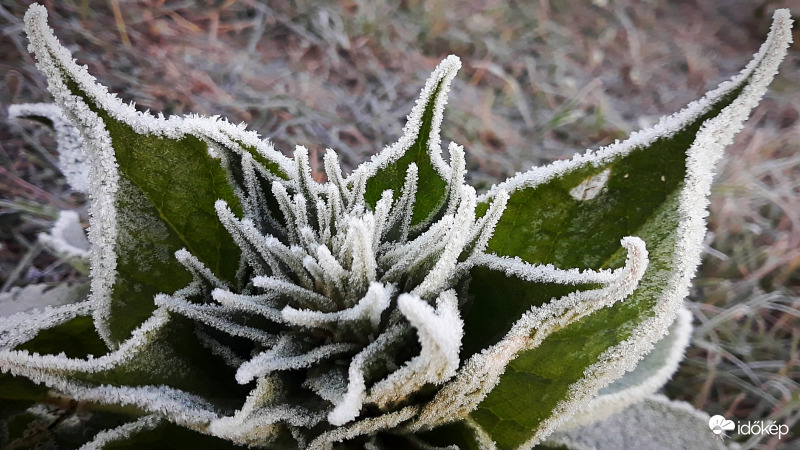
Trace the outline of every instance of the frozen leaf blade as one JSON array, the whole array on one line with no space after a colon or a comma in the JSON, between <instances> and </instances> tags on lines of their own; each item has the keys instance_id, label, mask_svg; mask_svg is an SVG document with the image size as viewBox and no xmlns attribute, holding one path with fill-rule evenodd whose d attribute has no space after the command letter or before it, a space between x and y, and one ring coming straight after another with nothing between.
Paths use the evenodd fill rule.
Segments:
<instances>
[{"instance_id":1,"label":"frozen leaf blade","mask_svg":"<svg viewBox=\"0 0 800 450\"><path fill-rule=\"evenodd\" d=\"M440 134L443 113L451 83L461 65L460 60L454 56L448 56L435 70L427 82L409 117L400 140L374 156L372 160L361 167L348 179L353 185L366 181L365 198L369 204L375 205L385 190L391 189L394 193L395 198L399 198L404 184L409 166L414 163L418 171L417 198L413 208L412 226L429 222L444 204L448 193L448 184L451 173L450 169L442 159Z\"/></svg>"},{"instance_id":2,"label":"frozen leaf blade","mask_svg":"<svg viewBox=\"0 0 800 450\"><path fill-rule=\"evenodd\" d=\"M55 38L46 23L46 10L35 4L26 15L26 29L40 68L48 77L49 87L61 109L80 131L91 166L90 196L92 201L91 239L94 245L92 251L93 298L99 305L96 316L101 333L111 345L122 340L153 311L152 297L159 292L174 292L190 280L189 275L171 255L180 248L187 248L221 278L234 282L240 251L215 215L214 202L222 198L238 209L239 201L228 181L234 176L225 172L220 161L223 156L209 147L220 142L240 152L252 152L262 161L271 160L273 168L289 169L291 164L252 134L222 121L191 116L184 118L173 117L166 119L139 112L112 95L72 59L71 55Z\"/></svg>"},{"instance_id":3,"label":"frozen leaf blade","mask_svg":"<svg viewBox=\"0 0 800 450\"><path fill-rule=\"evenodd\" d=\"M628 448L690 448L700 450L725 450L731 448L740 448L735 444L729 447L723 440L716 437L708 426L709 416L684 402L671 401L662 395L654 395L624 411L605 419L589 425L555 433L546 441L545 445L562 445L570 449L592 448L597 449Z\"/></svg>"},{"instance_id":4,"label":"frozen leaf blade","mask_svg":"<svg viewBox=\"0 0 800 450\"><path fill-rule=\"evenodd\" d=\"M662 119L654 128L634 134L628 141L531 171L501 184L482 200L488 200L501 189L510 193L509 205L487 249L501 255L519 256L527 262L596 269L619 266L621 254L617 242L622 235L636 235L645 241L652 261L633 295L557 332L536 349L521 353L508 367L499 384L471 415L503 448L528 447L541 440L600 389L632 368L666 332L686 294L700 257L705 226L707 200L715 164L775 75L791 38L788 10L777 11L771 33L755 59L737 76L673 116ZM576 195L575 189L590 180L606 184L591 195ZM469 334L482 318L473 311L465 317L465 333ZM525 300L534 305L546 302L547 298L530 297ZM483 336L484 341L473 348L491 345L493 336ZM532 403L540 406L524 414L519 413ZM475 304L489 299L475 297Z\"/></svg>"},{"instance_id":5,"label":"frozen leaf blade","mask_svg":"<svg viewBox=\"0 0 800 450\"><path fill-rule=\"evenodd\" d=\"M13 327L16 332L0 333L0 366L4 374L3 385L8 375L14 375L8 382L24 377L43 384L77 400L110 405L118 404L134 406L145 412L174 415L173 420L195 429L203 429L209 418L217 416L216 408L229 408L237 406L243 392L235 383L233 371L207 349L201 346L194 340L186 339L189 324L182 320L171 320L163 310L156 313L115 350L109 351L94 329L87 301L83 303L21 314L35 314L36 321L18 315L0 320L0 330ZM17 336L20 332L28 334L28 340L19 346Z\"/></svg>"},{"instance_id":6,"label":"frozen leaf blade","mask_svg":"<svg viewBox=\"0 0 800 450\"><path fill-rule=\"evenodd\" d=\"M565 424L565 428L589 424L605 418L621 411L633 404L641 401L654 394L667 383L677 369L691 338L692 328L692 315L686 308L682 307L670 328L668 334L655 344L653 350L638 363L635 369L601 390L591 402L579 411Z\"/></svg>"}]
</instances>

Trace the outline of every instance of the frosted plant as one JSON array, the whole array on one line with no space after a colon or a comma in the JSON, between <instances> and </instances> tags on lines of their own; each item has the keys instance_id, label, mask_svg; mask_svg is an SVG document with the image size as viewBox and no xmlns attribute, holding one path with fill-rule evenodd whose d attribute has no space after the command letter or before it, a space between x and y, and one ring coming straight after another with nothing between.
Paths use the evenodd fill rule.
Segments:
<instances>
[{"instance_id":1,"label":"frosted plant","mask_svg":"<svg viewBox=\"0 0 800 450\"><path fill-rule=\"evenodd\" d=\"M8 110L9 118L13 119L22 118L28 118L41 121L52 126L57 138L59 158L59 167L72 189L78 192L84 192L88 191L89 165L83 149L83 144L79 130L72 125L63 115L58 105L45 103L37 103L35 104L19 104L11 105Z\"/></svg>"},{"instance_id":2,"label":"frosted plant","mask_svg":"<svg viewBox=\"0 0 800 450\"><path fill-rule=\"evenodd\" d=\"M450 143L447 162L442 156L440 128L450 85L461 63L454 55L443 60L426 83L399 140L345 177L333 149L324 154L325 184L312 179L308 151L300 145L288 159L251 131L217 118L152 116L118 100L76 63L46 25L46 9L33 4L24 18L31 48L62 113L79 132L61 131L81 146L89 164L91 293L86 301L17 312L0 320L0 393L25 406L67 397L93 412L86 425L99 433L82 448L99 448L113 441L148 442L154 432L165 442L283 448L529 448L554 435L557 442L577 442L570 431L629 405L662 405L651 396L672 374L688 341L689 317L679 312L701 254L709 189L715 164L771 81L790 41L790 13L778 10L765 45L741 73L678 113L622 142L518 175L480 195L465 183L465 150ZM77 241L67 216L49 237L60 244ZM19 116L56 117L52 111L20 106ZM105 412L117 421L101 421Z\"/></svg>"}]
</instances>

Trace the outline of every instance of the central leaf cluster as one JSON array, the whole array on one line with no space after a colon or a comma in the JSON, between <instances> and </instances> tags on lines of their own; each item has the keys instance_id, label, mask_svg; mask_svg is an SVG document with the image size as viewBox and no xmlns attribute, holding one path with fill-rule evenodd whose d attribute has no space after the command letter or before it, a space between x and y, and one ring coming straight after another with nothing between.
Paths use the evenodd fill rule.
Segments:
<instances>
[{"instance_id":1,"label":"central leaf cluster","mask_svg":"<svg viewBox=\"0 0 800 450\"><path fill-rule=\"evenodd\" d=\"M174 294L156 296L157 305L200 322L199 335L235 367L238 383L297 383L297 388L315 394L317 407L302 413L309 423L326 419L331 425L342 425L358 417L367 405L382 412L431 398L424 386L440 384L456 375L463 329L455 287L468 271L468 259L485 249L508 196L500 196L485 215L477 219L475 189L463 184L464 156L460 147L452 146L449 195L429 226L410 225L417 192L418 170L414 163L409 164L401 192L384 191L374 207L365 201L366 177L356 174L345 182L336 154L330 150L323 159L329 181L323 185L313 180L307 150L299 146L295 152L295 172L287 179L265 183L267 171L248 154L242 155L239 199L243 199L244 218L239 218L222 199L215 204L219 219L243 252L238 288L222 281L185 249L175 255L194 274L194 282ZM258 400L262 405L281 400L264 396ZM328 410L326 416L312 412Z\"/></svg>"}]
</instances>

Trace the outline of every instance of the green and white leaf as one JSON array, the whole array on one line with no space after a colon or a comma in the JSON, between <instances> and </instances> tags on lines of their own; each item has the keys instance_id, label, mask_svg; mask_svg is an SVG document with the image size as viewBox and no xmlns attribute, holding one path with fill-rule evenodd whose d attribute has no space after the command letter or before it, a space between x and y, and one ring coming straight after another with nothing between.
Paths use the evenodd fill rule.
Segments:
<instances>
[{"instance_id":1,"label":"green and white leaf","mask_svg":"<svg viewBox=\"0 0 800 450\"><path fill-rule=\"evenodd\" d=\"M175 251L186 247L221 278L234 282L239 262L239 250L217 219L213 206L215 200L224 199L237 206L239 202L227 181L234 175L226 173L220 160L228 157L223 150L238 156L248 153L276 177L292 171L292 163L253 133L221 120L193 116L164 118L137 111L132 104L126 105L96 82L57 40L46 23L47 10L34 4L25 16L26 29L40 69L47 77L50 91L68 119L79 128L90 165L90 227L92 282L92 301L96 304L95 319L99 331L109 345L116 346L154 311L153 297L160 292L173 293L191 280L190 274L172 256Z\"/></svg>"},{"instance_id":2,"label":"green and white leaf","mask_svg":"<svg viewBox=\"0 0 800 450\"><path fill-rule=\"evenodd\" d=\"M429 224L440 211L448 197L457 196L459 191L453 187L463 184L464 169L462 164L456 164L457 170L453 170L442 160L441 137L441 127L445 106L452 81L462 64L457 57L450 55L439 64L427 81L416 103L409 116L401 137L397 142L378 153L368 162L360 166L346 181L354 191L354 195L364 195L368 204L375 205L385 190L391 189L396 197L400 195L411 165L416 167L418 183L410 225L418 230ZM451 144L450 151L452 156L455 152L455 144Z\"/></svg>"},{"instance_id":3,"label":"green and white leaf","mask_svg":"<svg viewBox=\"0 0 800 450\"><path fill-rule=\"evenodd\" d=\"M103 431L99 433L89 442L81 446L79 450L99 450L105 448L110 444L116 442L129 440L132 436L138 433L155 429L161 421L160 417L153 415L149 415L140 418L135 421L121 425L119 427Z\"/></svg>"},{"instance_id":4,"label":"green and white leaf","mask_svg":"<svg viewBox=\"0 0 800 450\"><path fill-rule=\"evenodd\" d=\"M692 330L692 315L685 307L681 307L667 335L654 344L654 349L641 360L633 371L627 373L610 385L600 390L597 397L593 399L573 416L560 430L588 425L620 412L631 405L641 401L654 394L668 382L672 376L676 372L691 338Z\"/></svg>"},{"instance_id":5,"label":"green and white leaf","mask_svg":"<svg viewBox=\"0 0 800 450\"><path fill-rule=\"evenodd\" d=\"M787 10L777 12L768 39L746 68L737 76L673 116L667 117L650 129L633 134L629 140L527 172L498 185L478 199L486 211L490 200L508 197L508 204L485 251L499 256L472 260L470 291L473 303L465 316L464 356L468 357L455 380L446 385L422 414L424 428L468 414L502 448L530 448L538 443L586 405L598 391L631 370L667 332L686 294L700 259L710 187L716 163L772 80L791 40L791 20ZM621 265L623 253L617 243L626 235L638 236L645 242L651 261L635 291L623 301L574 322L552 323L544 333L541 325L529 322L529 317L550 312L565 294L563 286L525 274L541 264L597 270Z\"/></svg>"}]
</instances>

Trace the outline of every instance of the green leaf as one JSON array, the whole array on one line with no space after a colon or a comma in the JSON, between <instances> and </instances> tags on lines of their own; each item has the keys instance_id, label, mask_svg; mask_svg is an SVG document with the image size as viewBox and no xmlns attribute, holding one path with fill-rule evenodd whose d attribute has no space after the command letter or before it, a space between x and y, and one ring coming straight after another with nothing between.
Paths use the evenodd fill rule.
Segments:
<instances>
[{"instance_id":1,"label":"green leaf","mask_svg":"<svg viewBox=\"0 0 800 450\"><path fill-rule=\"evenodd\" d=\"M47 395L49 388L43 385L34 383L25 377L19 376L14 376L8 373L2 373L0 376L0 402L4 407L13 402L30 402L30 404L43 400Z\"/></svg>"},{"instance_id":2,"label":"green leaf","mask_svg":"<svg viewBox=\"0 0 800 450\"><path fill-rule=\"evenodd\" d=\"M16 350L26 350L32 353L37 352L41 354L57 354L62 353L71 358L84 358L90 355L98 357L107 353L108 349L96 331L91 317L85 316L78 316L64 323L41 331L32 339L17 347Z\"/></svg>"},{"instance_id":3,"label":"green leaf","mask_svg":"<svg viewBox=\"0 0 800 450\"><path fill-rule=\"evenodd\" d=\"M419 438L429 445L443 448L452 445L457 445L460 450L482 450L486 448L486 445L482 445L480 438L477 434L477 430L466 420L460 420L460 421L449 423L426 432L418 434Z\"/></svg>"},{"instance_id":4,"label":"green leaf","mask_svg":"<svg viewBox=\"0 0 800 450\"><path fill-rule=\"evenodd\" d=\"M238 384L235 379L235 370L226 364L222 359L200 344L193 336L194 322L181 317L171 317L169 323L158 331L151 341L138 351L130 361L108 370L77 377L98 384L107 384L115 386L166 386L199 396L221 410L231 411L240 407L243 400L252 387Z\"/></svg>"},{"instance_id":5,"label":"green leaf","mask_svg":"<svg viewBox=\"0 0 800 450\"><path fill-rule=\"evenodd\" d=\"M635 292L625 300L557 330L536 347L522 352L509 363L498 384L470 416L504 449L534 444L549 433L558 421L569 416L601 388L635 366L638 361L665 332L674 317L699 260L704 232L707 200L714 164L766 89L784 55L790 35L787 15L777 15L772 33L758 55L741 74L676 115L663 120L652 129L635 134L628 141L528 172L495 187L483 199L483 209L503 189L511 196L486 253L518 257L532 264L551 264L560 268L599 269L621 267L625 253L618 244L624 236L637 236L645 241L651 261ZM525 296L495 295L492 288L504 282L505 274L476 267L471 287L474 305L464 319L466 336L474 333L464 355L497 343L503 333L487 332L484 322L490 309L495 316L490 320L507 332L518 319L519 311L548 303L554 294L550 288L516 280Z\"/></svg>"},{"instance_id":6,"label":"green leaf","mask_svg":"<svg viewBox=\"0 0 800 450\"><path fill-rule=\"evenodd\" d=\"M241 449L246 447L236 445L228 441L184 428L166 421L162 421L154 430L143 430L135 433L126 439L112 441L102 448L107 449L137 449L160 448L188 448L221 450L228 449Z\"/></svg>"},{"instance_id":7,"label":"green leaf","mask_svg":"<svg viewBox=\"0 0 800 450\"><path fill-rule=\"evenodd\" d=\"M621 411L630 405L638 402L654 394L665 385L676 371L690 340L692 331L692 315L684 306L679 312L667 335L655 343L653 350L642 359L633 371L627 373L619 379L602 389L593 400L574 415L569 421L569 425L584 425L598 421Z\"/></svg>"},{"instance_id":8,"label":"green leaf","mask_svg":"<svg viewBox=\"0 0 800 450\"><path fill-rule=\"evenodd\" d=\"M92 168L90 194L92 201L92 294L98 306L95 319L102 337L113 347L126 337L154 311L153 296L159 293L171 293L191 282L191 275L173 256L175 251L186 248L222 280L235 282L241 252L217 218L214 206L215 200L224 199L235 211L239 211L239 200L229 182L232 177L220 164L221 151L250 152L261 164L283 176L291 166L287 159L259 140L256 135L223 121L192 116L166 119L139 112L110 94L89 75L84 67L79 67L47 27L44 8L32 8L26 16L26 26L32 49L48 79L50 89L65 115L80 130ZM210 143L221 144L222 148L210 149Z\"/></svg>"},{"instance_id":9,"label":"green leaf","mask_svg":"<svg viewBox=\"0 0 800 450\"><path fill-rule=\"evenodd\" d=\"M61 314L54 314L44 320L51 323L56 317L61 317L60 322L38 332L36 336L13 351L2 350L4 369L11 373L0 376L0 397L7 401L15 400L45 401L48 389L34 385L25 378L9 375L17 374L45 384L77 400L112 405L119 403L135 406L134 411L151 412L178 408L181 412L191 410L191 402L200 402L193 407L210 411L230 411L239 408L250 389L235 382L235 371L220 358L193 338L194 322L181 317L170 317L161 310L117 350L109 352L95 331L91 317L84 315L65 317ZM168 397L179 391L184 403L165 407L155 395Z\"/></svg>"},{"instance_id":10,"label":"green leaf","mask_svg":"<svg viewBox=\"0 0 800 450\"><path fill-rule=\"evenodd\" d=\"M441 141L440 132L443 113L451 83L461 65L460 60L453 55L442 61L427 81L417 102L410 115L402 136L396 143L388 147L373 157L371 161L361 166L350 179L358 180L360 176L366 177L366 189L364 195L367 202L374 207L384 191L390 188L397 199L405 182L408 166L413 163L418 167L418 180L417 195L411 222L412 226L427 222L437 214L446 201L450 168L444 163L441 154Z\"/></svg>"},{"instance_id":11,"label":"green leaf","mask_svg":"<svg viewBox=\"0 0 800 450\"><path fill-rule=\"evenodd\" d=\"M198 396L210 403L220 410L232 410L240 407L250 389L245 385L239 385L235 380L235 370L193 338L192 331L196 325L191 321L181 317L172 317L167 324L156 331L133 355L129 360L110 368L91 373L76 371L69 374L72 379L84 381L92 386L145 387L150 386L165 386ZM65 339L71 337L64 335Z\"/></svg>"}]
</instances>

